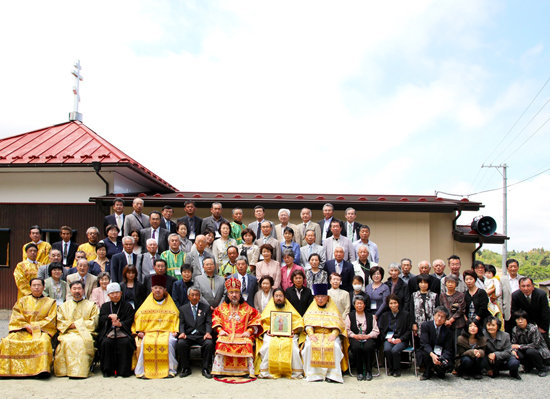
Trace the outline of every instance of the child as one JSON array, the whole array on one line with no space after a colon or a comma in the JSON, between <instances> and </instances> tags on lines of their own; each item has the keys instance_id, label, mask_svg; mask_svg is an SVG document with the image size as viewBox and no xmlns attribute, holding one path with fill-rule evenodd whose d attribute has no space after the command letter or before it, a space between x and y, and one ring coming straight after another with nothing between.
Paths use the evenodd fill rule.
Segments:
<instances>
[{"instance_id":1,"label":"child","mask_svg":"<svg viewBox=\"0 0 550 399\"><path fill-rule=\"evenodd\" d=\"M485 289L489 298L489 302L488 307L490 313L501 321L501 330L504 331L504 324L501 307L499 299L502 295L502 291L500 281L495 277L496 273L496 268L492 265L486 265L485 279L484 283L485 285Z\"/></svg>"}]
</instances>

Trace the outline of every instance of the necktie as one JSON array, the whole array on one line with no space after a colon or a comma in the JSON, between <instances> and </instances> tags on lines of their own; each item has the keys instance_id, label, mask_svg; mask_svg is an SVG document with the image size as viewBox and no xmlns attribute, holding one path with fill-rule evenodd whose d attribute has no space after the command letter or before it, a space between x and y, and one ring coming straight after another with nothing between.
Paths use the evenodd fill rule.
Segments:
<instances>
[{"instance_id":1,"label":"necktie","mask_svg":"<svg viewBox=\"0 0 550 399\"><path fill-rule=\"evenodd\" d=\"M307 223L304 223L303 228L303 235L305 238L305 234L307 229Z\"/></svg>"},{"instance_id":2,"label":"necktie","mask_svg":"<svg viewBox=\"0 0 550 399\"><path fill-rule=\"evenodd\" d=\"M348 224L348 238L351 240L353 240L353 225L349 223Z\"/></svg>"},{"instance_id":3,"label":"necktie","mask_svg":"<svg viewBox=\"0 0 550 399\"><path fill-rule=\"evenodd\" d=\"M439 326L436 330L436 344L437 342L437 341L439 337L440 332L440 328Z\"/></svg>"},{"instance_id":4,"label":"necktie","mask_svg":"<svg viewBox=\"0 0 550 399\"><path fill-rule=\"evenodd\" d=\"M194 320L196 320L197 316L197 306L195 305L193 306L192 307Z\"/></svg>"},{"instance_id":5,"label":"necktie","mask_svg":"<svg viewBox=\"0 0 550 399\"><path fill-rule=\"evenodd\" d=\"M246 280L246 276L243 276L242 279L242 292L246 292L247 291Z\"/></svg>"},{"instance_id":6,"label":"necktie","mask_svg":"<svg viewBox=\"0 0 550 399\"><path fill-rule=\"evenodd\" d=\"M341 265L339 264L337 264L336 271L338 274L341 274Z\"/></svg>"},{"instance_id":7,"label":"necktie","mask_svg":"<svg viewBox=\"0 0 550 399\"><path fill-rule=\"evenodd\" d=\"M152 238L155 239L156 239L155 234L156 230L153 230L152 234Z\"/></svg>"},{"instance_id":8,"label":"necktie","mask_svg":"<svg viewBox=\"0 0 550 399\"><path fill-rule=\"evenodd\" d=\"M261 225L259 221L258 224L256 236L259 237L260 237L261 229Z\"/></svg>"},{"instance_id":9,"label":"necktie","mask_svg":"<svg viewBox=\"0 0 550 399\"><path fill-rule=\"evenodd\" d=\"M120 230L122 228L122 224L121 217L120 215L116 215L116 220L117 226Z\"/></svg>"},{"instance_id":10,"label":"necktie","mask_svg":"<svg viewBox=\"0 0 550 399\"><path fill-rule=\"evenodd\" d=\"M528 296L526 298L529 305L531 305L531 298L532 297Z\"/></svg>"},{"instance_id":11,"label":"necktie","mask_svg":"<svg viewBox=\"0 0 550 399\"><path fill-rule=\"evenodd\" d=\"M68 244L66 243L64 243L63 256L64 259L67 258L67 250Z\"/></svg>"},{"instance_id":12,"label":"necktie","mask_svg":"<svg viewBox=\"0 0 550 399\"><path fill-rule=\"evenodd\" d=\"M309 245L308 257L312 255L311 254L313 253L312 245Z\"/></svg>"}]
</instances>

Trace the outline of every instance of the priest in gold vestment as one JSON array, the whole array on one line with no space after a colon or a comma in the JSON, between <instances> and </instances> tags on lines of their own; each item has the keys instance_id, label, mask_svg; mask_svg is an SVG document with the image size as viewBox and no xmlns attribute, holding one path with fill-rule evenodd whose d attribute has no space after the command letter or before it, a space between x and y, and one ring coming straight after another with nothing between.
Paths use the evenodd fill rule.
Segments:
<instances>
[{"instance_id":1,"label":"priest in gold vestment","mask_svg":"<svg viewBox=\"0 0 550 399\"><path fill-rule=\"evenodd\" d=\"M227 292L227 298L213 311L212 324L212 329L218 333L214 362L212 370L212 375L247 376L255 378L253 360L254 356L253 349L254 337L262 331L260 315L258 311L246 303L241 295L241 283L239 279L230 278L225 281Z\"/></svg>"},{"instance_id":2,"label":"priest in gold vestment","mask_svg":"<svg viewBox=\"0 0 550 399\"><path fill-rule=\"evenodd\" d=\"M30 243L25 246L26 258L22 262L18 263L14 271L14 276L15 282L18 288L18 299L22 298L23 296L31 294L30 280L37 277L39 267L43 265L37 261L38 248L36 244Z\"/></svg>"},{"instance_id":3,"label":"priest in gold vestment","mask_svg":"<svg viewBox=\"0 0 550 399\"><path fill-rule=\"evenodd\" d=\"M262 326L264 333L256 339L256 351L255 370L260 378L279 378L283 377L298 378L303 378L303 368L298 345L305 340L305 334L303 334L304 323L302 317L289 301L286 300L285 292L282 288L278 288L273 291L273 295L261 315ZM272 312L291 312L291 330L292 336L284 336L274 335L271 330Z\"/></svg>"},{"instance_id":4,"label":"priest in gold vestment","mask_svg":"<svg viewBox=\"0 0 550 399\"><path fill-rule=\"evenodd\" d=\"M176 376L177 370L176 347L179 328L179 310L165 288L167 280L166 275L153 275L151 279L152 292L136 312L132 332L137 335L137 363L135 367L135 373L138 378L157 379Z\"/></svg>"},{"instance_id":5,"label":"priest in gold vestment","mask_svg":"<svg viewBox=\"0 0 550 399\"><path fill-rule=\"evenodd\" d=\"M13 308L9 326L9 335L0 342L0 377L22 377L33 376L44 373L50 374L52 359L53 359L51 339L56 334L56 316L57 306L56 301L42 295L44 288L44 281L35 277L30 283L32 293L23 297L17 301Z\"/></svg>"},{"instance_id":6,"label":"priest in gold vestment","mask_svg":"<svg viewBox=\"0 0 550 399\"><path fill-rule=\"evenodd\" d=\"M59 344L56 349L54 364L55 375L59 377L64 376L80 378L87 378L90 372L90 368L95 354L94 339L96 335L95 331L98 324L99 310L95 303L83 298L84 286L81 281L77 280L70 284L70 289L72 298L64 303L58 308L57 319L57 328L59 332L58 340Z\"/></svg>"},{"instance_id":7,"label":"priest in gold vestment","mask_svg":"<svg viewBox=\"0 0 550 399\"><path fill-rule=\"evenodd\" d=\"M39 226L35 225L29 229L29 236L31 241L23 246L23 261L27 260L27 245L32 244L36 245L37 249L37 253L35 259L38 263L45 264L49 263L49 252L51 251L52 247L50 243L41 240L42 230Z\"/></svg>"},{"instance_id":8,"label":"priest in gold vestment","mask_svg":"<svg viewBox=\"0 0 550 399\"><path fill-rule=\"evenodd\" d=\"M301 353L303 360L305 377L306 381L318 381L326 380L343 383L342 371L346 371L348 367L347 359L349 346L345 324L336 305L328 295L328 284L313 284L313 291L315 298L304 315L304 321L307 337Z\"/></svg>"}]
</instances>

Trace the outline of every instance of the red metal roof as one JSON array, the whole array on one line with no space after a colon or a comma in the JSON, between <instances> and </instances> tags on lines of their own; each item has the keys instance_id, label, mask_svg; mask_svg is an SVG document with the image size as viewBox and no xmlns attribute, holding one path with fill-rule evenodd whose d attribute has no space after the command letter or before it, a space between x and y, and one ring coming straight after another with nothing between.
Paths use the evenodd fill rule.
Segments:
<instances>
[{"instance_id":1,"label":"red metal roof","mask_svg":"<svg viewBox=\"0 0 550 399\"><path fill-rule=\"evenodd\" d=\"M155 180L175 192L177 189L145 167L118 149L82 123L77 121L72 121L61 124L6 138L0 140L0 165L18 166L33 165L68 165L72 166L85 165L90 165L94 162L101 162L102 164L131 166L135 170L151 179Z\"/></svg>"}]
</instances>

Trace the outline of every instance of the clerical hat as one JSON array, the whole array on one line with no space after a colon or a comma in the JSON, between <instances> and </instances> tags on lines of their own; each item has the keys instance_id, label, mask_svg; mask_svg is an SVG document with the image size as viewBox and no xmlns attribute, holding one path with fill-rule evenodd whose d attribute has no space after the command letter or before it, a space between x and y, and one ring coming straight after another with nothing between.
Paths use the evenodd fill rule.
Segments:
<instances>
[{"instance_id":1,"label":"clerical hat","mask_svg":"<svg viewBox=\"0 0 550 399\"><path fill-rule=\"evenodd\" d=\"M313 284L313 293L315 296L318 295L328 295L328 286L329 285L320 283L318 284Z\"/></svg>"},{"instance_id":2,"label":"clerical hat","mask_svg":"<svg viewBox=\"0 0 550 399\"><path fill-rule=\"evenodd\" d=\"M234 291L241 291L241 282L239 279L235 278L230 278L226 280L225 284L227 291L227 292Z\"/></svg>"},{"instance_id":3,"label":"clerical hat","mask_svg":"<svg viewBox=\"0 0 550 399\"><path fill-rule=\"evenodd\" d=\"M166 287L167 278L166 275L152 275L151 282L151 287L158 286Z\"/></svg>"}]
</instances>

